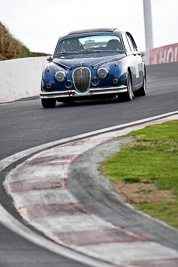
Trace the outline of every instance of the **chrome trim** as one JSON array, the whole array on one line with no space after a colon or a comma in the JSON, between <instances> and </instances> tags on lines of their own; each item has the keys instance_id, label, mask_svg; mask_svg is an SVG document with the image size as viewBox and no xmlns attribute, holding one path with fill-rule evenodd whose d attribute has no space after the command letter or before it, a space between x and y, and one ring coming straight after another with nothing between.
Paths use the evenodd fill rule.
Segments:
<instances>
[{"instance_id":1,"label":"chrome trim","mask_svg":"<svg viewBox=\"0 0 178 267\"><path fill-rule=\"evenodd\" d=\"M65 87L68 89L72 88L73 84L72 83L72 81L68 80L65 82ZM66 85L67 82L71 83L71 85L69 86Z\"/></svg>"},{"instance_id":2,"label":"chrome trim","mask_svg":"<svg viewBox=\"0 0 178 267\"><path fill-rule=\"evenodd\" d=\"M105 67L100 67L97 71L97 76L101 79L105 79L108 75L108 69L104 68ZM105 77L100 77L99 73L102 69L103 70L105 71Z\"/></svg>"},{"instance_id":3,"label":"chrome trim","mask_svg":"<svg viewBox=\"0 0 178 267\"><path fill-rule=\"evenodd\" d=\"M127 86L121 85L123 86L116 87L98 88L89 88L89 90L88 91L84 93L80 93L75 90L69 90L58 92L40 92L40 98L44 99L47 98L53 98L76 97L89 96L107 94L115 94L127 92Z\"/></svg>"},{"instance_id":4,"label":"chrome trim","mask_svg":"<svg viewBox=\"0 0 178 267\"><path fill-rule=\"evenodd\" d=\"M54 92L40 92L40 98L42 99L55 98L66 97L75 96L75 90L65 90L67 91L56 92L52 91Z\"/></svg>"},{"instance_id":5,"label":"chrome trim","mask_svg":"<svg viewBox=\"0 0 178 267\"><path fill-rule=\"evenodd\" d=\"M61 82L65 81L66 77L66 73L63 71L59 71L55 73L55 78L57 82ZM63 74L63 76L62 80L58 80L57 76L58 76L59 73Z\"/></svg>"},{"instance_id":6,"label":"chrome trim","mask_svg":"<svg viewBox=\"0 0 178 267\"><path fill-rule=\"evenodd\" d=\"M77 68L73 71L72 76L73 83L75 88L78 93L83 93L88 92L91 82L91 72L89 68L85 67L79 67ZM89 71L89 80L88 89L84 92L80 92L76 87L74 76L75 70L76 72L79 68L79 70L86 69Z\"/></svg>"},{"instance_id":7,"label":"chrome trim","mask_svg":"<svg viewBox=\"0 0 178 267\"><path fill-rule=\"evenodd\" d=\"M106 94L118 93L122 93L127 92L127 86L121 85L123 86L115 87L99 88L90 88L89 91L91 95Z\"/></svg>"},{"instance_id":8,"label":"chrome trim","mask_svg":"<svg viewBox=\"0 0 178 267\"><path fill-rule=\"evenodd\" d=\"M96 77L95 77L91 80L91 84L96 87L96 85L97 87L99 83L99 79ZM97 83L94 83L94 79L96 82Z\"/></svg>"}]
</instances>

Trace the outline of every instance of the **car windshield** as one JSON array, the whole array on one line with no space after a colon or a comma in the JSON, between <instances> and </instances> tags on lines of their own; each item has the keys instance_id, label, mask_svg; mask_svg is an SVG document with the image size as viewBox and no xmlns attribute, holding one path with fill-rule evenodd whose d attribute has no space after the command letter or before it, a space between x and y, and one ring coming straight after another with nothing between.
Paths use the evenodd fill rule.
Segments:
<instances>
[{"instance_id":1,"label":"car windshield","mask_svg":"<svg viewBox=\"0 0 178 267\"><path fill-rule=\"evenodd\" d=\"M121 40L119 36L107 35L99 35L93 36L85 36L65 39L60 42L57 48L56 54L67 53L83 52L92 51L123 51L123 48Z\"/></svg>"}]
</instances>

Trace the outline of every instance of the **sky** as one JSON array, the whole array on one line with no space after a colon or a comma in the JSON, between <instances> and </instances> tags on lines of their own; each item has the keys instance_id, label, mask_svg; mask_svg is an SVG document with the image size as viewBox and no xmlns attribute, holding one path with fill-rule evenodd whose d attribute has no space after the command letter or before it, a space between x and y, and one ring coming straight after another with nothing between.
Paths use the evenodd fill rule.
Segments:
<instances>
[{"instance_id":1,"label":"sky","mask_svg":"<svg viewBox=\"0 0 178 267\"><path fill-rule=\"evenodd\" d=\"M143 0L58 0L0 0L0 22L3 23L13 36L20 41L33 52L41 52L53 54L58 38L63 35L67 34L71 31L76 30L95 28L102 28L106 27L117 28L123 31L129 31L133 36L137 44L139 51L145 51L145 34L144 27L143 4ZM152 12L153 38L154 47L158 47L175 43L178 43L178 0L151 0Z\"/></svg>"}]
</instances>

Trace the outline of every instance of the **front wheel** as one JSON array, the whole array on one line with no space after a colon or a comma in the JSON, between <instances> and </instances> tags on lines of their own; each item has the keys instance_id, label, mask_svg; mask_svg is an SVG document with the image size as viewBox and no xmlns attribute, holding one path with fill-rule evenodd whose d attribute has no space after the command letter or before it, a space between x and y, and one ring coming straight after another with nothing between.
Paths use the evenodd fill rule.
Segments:
<instances>
[{"instance_id":1,"label":"front wheel","mask_svg":"<svg viewBox=\"0 0 178 267\"><path fill-rule=\"evenodd\" d=\"M56 99L41 99L41 103L43 107L44 108L54 108L56 104Z\"/></svg>"},{"instance_id":2,"label":"front wheel","mask_svg":"<svg viewBox=\"0 0 178 267\"><path fill-rule=\"evenodd\" d=\"M123 93L118 95L118 100L121 101L131 101L133 97L132 86L132 84L130 72L128 72L127 75L127 92Z\"/></svg>"}]
</instances>

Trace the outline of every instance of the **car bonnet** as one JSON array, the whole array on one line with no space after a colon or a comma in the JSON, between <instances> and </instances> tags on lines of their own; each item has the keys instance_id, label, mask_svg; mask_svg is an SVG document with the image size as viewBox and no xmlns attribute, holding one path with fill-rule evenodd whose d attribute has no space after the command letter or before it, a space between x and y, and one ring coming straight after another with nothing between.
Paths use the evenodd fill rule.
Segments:
<instances>
[{"instance_id":1,"label":"car bonnet","mask_svg":"<svg viewBox=\"0 0 178 267\"><path fill-rule=\"evenodd\" d=\"M68 68L75 67L83 65L84 66L96 66L111 62L117 61L120 59L121 59L127 55L124 53L119 53L121 54L116 53L108 52L106 56L106 54L103 55L98 53L84 54L83 53L79 54L66 55L64 56L62 55L53 59L53 63L63 66L67 67Z\"/></svg>"}]
</instances>

